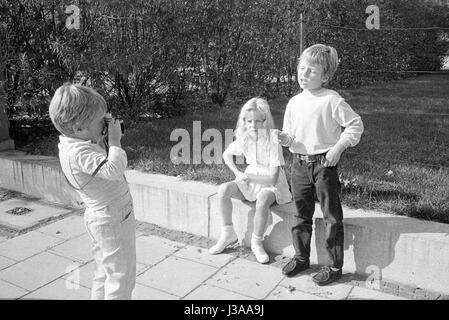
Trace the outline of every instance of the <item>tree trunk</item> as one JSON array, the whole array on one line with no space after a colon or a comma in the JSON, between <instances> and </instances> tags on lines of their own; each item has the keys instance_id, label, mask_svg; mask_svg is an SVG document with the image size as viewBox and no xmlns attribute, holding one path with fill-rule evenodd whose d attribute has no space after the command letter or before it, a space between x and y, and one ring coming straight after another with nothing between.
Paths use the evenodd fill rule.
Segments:
<instances>
[{"instance_id":1,"label":"tree trunk","mask_svg":"<svg viewBox=\"0 0 449 320\"><path fill-rule=\"evenodd\" d=\"M0 68L0 151L9 150L14 149L14 140L10 139L9 132L9 122L6 111L7 103L6 94L5 89L4 68Z\"/></svg>"}]
</instances>

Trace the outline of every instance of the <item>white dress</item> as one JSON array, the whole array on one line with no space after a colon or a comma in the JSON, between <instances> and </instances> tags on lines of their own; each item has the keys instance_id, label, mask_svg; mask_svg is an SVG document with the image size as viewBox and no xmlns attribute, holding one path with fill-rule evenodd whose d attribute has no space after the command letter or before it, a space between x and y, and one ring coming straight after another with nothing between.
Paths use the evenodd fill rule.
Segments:
<instances>
[{"instance_id":1,"label":"white dress","mask_svg":"<svg viewBox=\"0 0 449 320\"><path fill-rule=\"evenodd\" d=\"M282 147L271 140L268 144L265 137L258 137L257 142L250 138L240 141L236 140L231 143L226 150L234 155L244 155L248 165L244 173L259 175L270 175L270 167L280 167L278 179L275 185L267 185L251 182L236 181L238 187L247 201L255 201L260 193L265 190L272 191L275 195L277 204L283 204L292 201L292 196L290 192L285 173L282 167L285 163L282 152Z\"/></svg>"}]
</instances>

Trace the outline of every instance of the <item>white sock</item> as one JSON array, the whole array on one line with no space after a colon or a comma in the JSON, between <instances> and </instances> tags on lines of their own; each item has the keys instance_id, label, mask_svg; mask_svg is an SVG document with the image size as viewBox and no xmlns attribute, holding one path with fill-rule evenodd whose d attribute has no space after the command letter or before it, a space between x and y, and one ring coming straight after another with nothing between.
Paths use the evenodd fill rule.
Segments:
<instances>
[{"instance_id":1,"label":"white sock","mask_svg":"<svg viewBox=\"0 0 449 320\"><path fill-rule=\"evenodd\" d=\"M226 247L237 242L239 240L238 239L232 224L230 225L225 225L221 227L221 232L220 237L215 245L213 246L209 249L209 253L213 254L217 254L222 252Z\"/></svg>"},{"instance_id":2,"label":"white sock","mask_svg":"<svg viewBox=\"0 0 449 320\"><path fill-rule=\"evenodd\" d=\"M263 236L258 236L253 233L252 234L252 240L255 239L253 240L262 241L263 240Z\"/></svg>"},{"instance_id":3,"label":"white sock","mask_svg":"<svg viewBox=\"0 0 449 320\"><path fill-rule=\"evenodd\" d=\"M263 238L262 236L258 236L253 233L252 235L251 244L251 249L259 263L266 263L269 261L269 257L265 251L263 245Z\"/></svg>"}]
</instances>

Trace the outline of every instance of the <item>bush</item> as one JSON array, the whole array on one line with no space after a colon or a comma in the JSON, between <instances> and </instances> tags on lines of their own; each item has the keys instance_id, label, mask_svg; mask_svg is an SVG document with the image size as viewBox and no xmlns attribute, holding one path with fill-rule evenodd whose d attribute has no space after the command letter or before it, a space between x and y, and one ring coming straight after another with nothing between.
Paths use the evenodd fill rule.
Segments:
<instances>
[{"instance_id":1,"label":"bush","mask_svg":"<svg viewBox=\"0 0 449 320\"><path fill-rule=\"evenodd\" d=\"M335 76L333 85L339 87L355 87L381 81L388 81L414 74L395 72L412 70L432 71L439 70L442 65L442 57L448 49L448 42L443 40L442 31L432 29L423 31L414 29L438 25L445 26L446 13L428 4L418 0L377 1L345 0L343 1L321 1L319 5L309 19L306 46L316 43L324 43L334 46L337 50L341 60L340 67ZM380 12L380 30L369 30L365 28L365 21L368 16L365 12L365 8L372 4L378 5Z\"/></svg>"},{"instance_id":2,"label":"bush","mask_svg":"<svg viewBox=\"0 0 449 320\"><path fill-rule=\"evenodd\" d=\"M384 1L352 0L323 0L319 1L291 0L220 1L198 0L189 3L179 0L154 1L136 0L127 2L115 0L81 0L77 3L81 11L81 30L68 30L65 26L65 9L72 1L0 0L0 38L2 42L2 70L6 75L6 88L10 116L19 110L42 115L54 90L65 81L74 81L92 86L107 98L111 109L116 114L136 120L143 114L155 114L165 117L179 116L191 110L185 102L193 96L223 108L230 97L244 98L256 95L272 97L281 92L289 97L299 89L295 80L297 59L300 53L299 25L301 12L305 18L305 47L320 42L336 47L341 57L341 68L337 73L333 86L352 87L378 81L386 81L401 77L405 74L388 71L407 70L438 70L448 47L448 33L434 30L384 30L390 28L409 28L449 25L448 12L417 0L390 0ZM366 7L371 4L379 5L381 17L381 30L365 30Z\"/></svg>"}]
</instances>

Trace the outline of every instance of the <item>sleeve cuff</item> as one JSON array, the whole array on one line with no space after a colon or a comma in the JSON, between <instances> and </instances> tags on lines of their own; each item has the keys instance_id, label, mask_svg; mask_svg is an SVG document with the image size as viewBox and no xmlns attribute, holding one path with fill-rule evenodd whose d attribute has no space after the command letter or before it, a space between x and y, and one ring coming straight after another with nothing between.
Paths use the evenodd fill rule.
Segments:
<instances>
[{"instance_id":1,"label":"sleeve cuff","mask_svg":"<svg viewBox=\"0 0 449 320\"><path fill-rule=\"evenodd\" d=\"M335 144L337 145L344 150L351 146L351 144L349 140L345 139L341 139Z\"/></svg>"},{"instance_id":2,"label":"sleeve cuff","mask_svg":"<svg viewBox=\"0 0 449 320\"><path fill-rule=\"evenodd\" d=\"M115 146L110 146L109 149L109 154L113 153L118 154L126 154L126 153L122 148Z\"/></svg>"}]
</instances>

